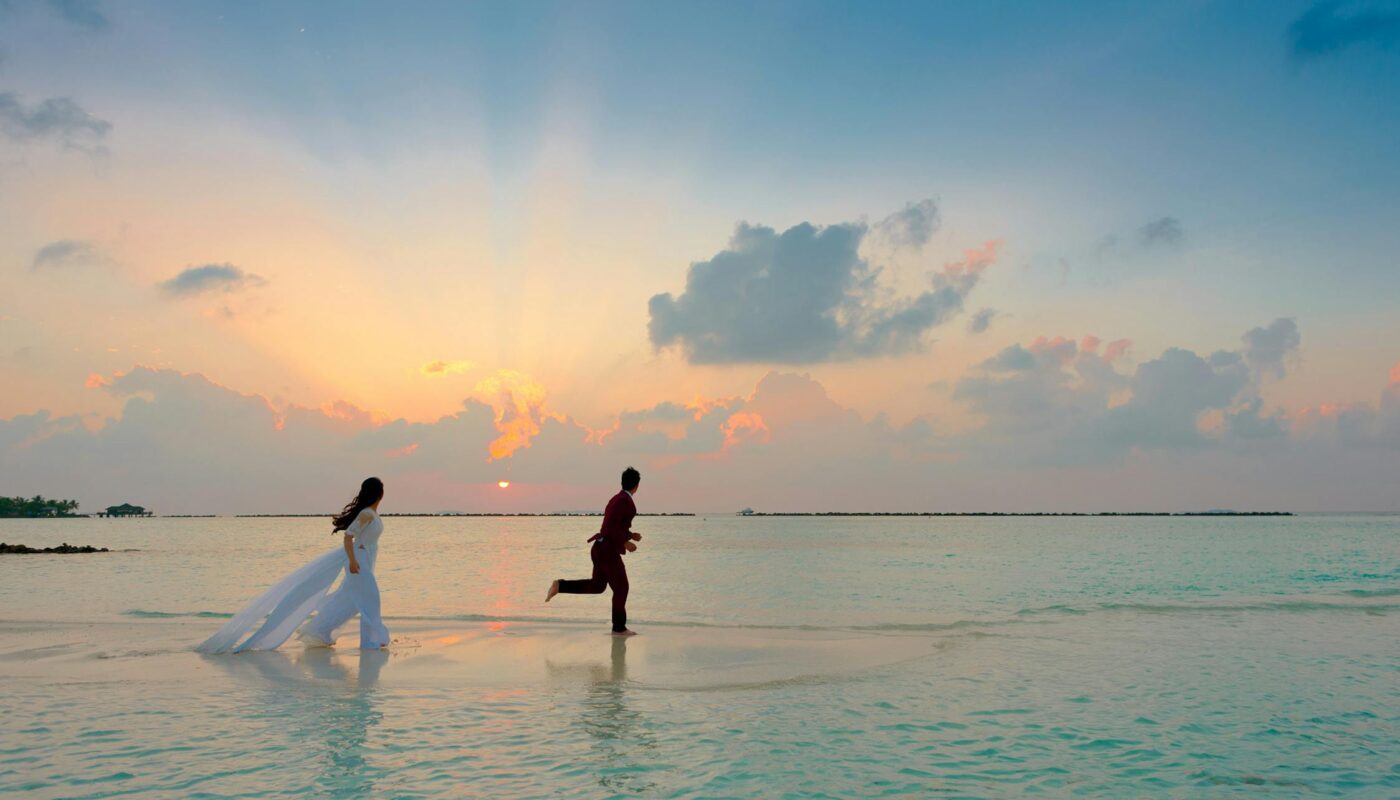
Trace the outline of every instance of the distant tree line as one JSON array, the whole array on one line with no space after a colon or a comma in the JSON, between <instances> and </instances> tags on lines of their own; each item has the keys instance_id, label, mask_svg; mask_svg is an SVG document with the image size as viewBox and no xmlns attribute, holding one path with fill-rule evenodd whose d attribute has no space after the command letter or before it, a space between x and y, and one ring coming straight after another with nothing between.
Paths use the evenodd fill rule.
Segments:
<instances>
[{"instance_id":1,"label":"distant tree line","mask_svg":"<svg viewBox=\"0 0 1400 800\"><path fill-rule=\"evenodd\" d=\"M79 503L73 500L49 499L37 494L34 498L12 497L0 497L0 518L44 518L76 516Z\"/></svg>"}]
</instances>

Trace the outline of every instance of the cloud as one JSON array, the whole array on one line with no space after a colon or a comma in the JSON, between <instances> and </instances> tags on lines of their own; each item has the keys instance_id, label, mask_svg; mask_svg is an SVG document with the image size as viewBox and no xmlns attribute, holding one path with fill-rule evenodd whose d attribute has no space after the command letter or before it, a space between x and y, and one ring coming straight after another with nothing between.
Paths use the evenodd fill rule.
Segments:
<instances>
[{"instance_id":1,"label":"cloud","mask_svg":"<svg viewBox=\"0 0 1400 800\"><path fill-rule=\"evenodd\" d=\"M1249 386L1249 373L1238 353L1218 351L1205 358L1182 348L1169 348L1158 358L1140 365L1130 380L1131 399L1127 403L1105 410L1099 431L1105 444L1116 447L1195 447L1207 444L1207 439L1198 426L1198 419L1204 411L1229 409Z\"/></svg>"},{"instance_id":2,"label":"cloud","mask_svg":"<svg viewBox=\"0 0 1400 800\"><path fill-rule=\"evenodd\" d=\"M998 313L995 309L989 308L983 308L975 313L969 320L967 327L968 332L972 334L979 334L988 330L993 319Z\"/></svg>"},{"instance_id":3,"label":"cloud","mask_svg":"<svg viewBox=\"0 0 1400 800\"><path fill-rule=\"evenodd\" d=\"M830 400L822 386L806 376L770 372L749 396L687 405L668 402L623 414L606 437L546 408L544 387L519 373L501 372L484 381L458 412L427 423L388 418L343 402L278 408L260 395L242 393L198 375L144 366L112 376L88 376L89 387L125 399L121 413L92 428L44 413L0 420L0 474L21 478L11 489L51 492L54 486L92 506L132 500L166 513L228 511L248 513L329 509L367 474L381 475L389 483L395 509L483 509L504 501L494 484L507 473L517 489L550 487L531 509L591 508L602 502L623 465L634 462L647 473L668 472L653 501L695 503L709 491L747 494L762 483L805 481L818 487L851 489L849 479L820 465L865 465L904 458L929 438L925 425L894 427L879 417L870 421ZM796 457L816 462L779 470Z\"/></svg>"},{"instance_id":4,"label":"cloud","mask_svg":"<svg viewBox=\"0 0 1400 800\"><path fill-rule=\"evenodd\" d=\"M916 249L925 245L937 231L941 225L941 218L937 206L933 200L926 199L916 203L909 203L902 209L889 215L875 226L876 233L892 247Z\"/></svg>"},{"instance_id":5,"label":"cloud","mask_svg":"<svg viewBox=\"0 0 1400 800\"><path fill-rule=\"evenodd\" d=\"M86 240L63 239L46 244L35 253L31 263L31 269L38 270L50 267L60 267L87 264L101 260L101 254L93 242Z\"/></svg>"},{"instance_id":6,"label":"cloud","mask_svg":"<svg viewBox=\"0 0 1400 800\"><path fill-rule=\"evenodd\" d=\"M982 380L981 410L990 420L972 431L940 433L928 417L896 425L881 416L867 418L833 400L820 383L805 375L769 371L747 396L684 403L669 402L622 413L609 431L598 432L547 408L543 387L518 374L499 374L452 414L419 423L370 412L347 402L279 407L262 397L222 386L203 376L147 367L87 379L93 389L123 399L121 412L95 425L42 412L0 420L0 470L15 492L76 496L87 509L130 500L166 513L263 513L332 511L367 474L386 478L392 510L553 510L600 507L623 465L634 462L647 476L646 510L991 510L1090 510L1195 509L1225 505L1300 509L1394 507L1393 476L1400 465L1400 378L1385 387L1379 403L1341 403L1290 413L1269 410L1254 392L1242 355L1227 350L1204 358L1175 349L1133 370L1120 371L1096 353L1100 343L1053 337L1013 346L963 380ZM500 458L492 454L501 438L524 433L527 440ZM1166 423L1161 432L1129 426L1124 440L1123 421ZM512 492L500 493L495 482L508 476ZM1215 424L1198 428L1201 407ZM970 403L969 382L957 388Z\"/></svg>"},{"instance_id":7,"label":"cloud","mask_svg":"<svg viewBox=\"0 0 1400 800\"><path fill-rule=\"evenodd\" d=\"M1400 364L1378 403L1334 403L1294 411L1269 406L1259 392L1262 376L1283 377L1301 345L1301 335L1292 319L1281 319L1245 332L1240 348L1202 355L1174 346L1135 367L1121 365L1131 343L1123 339L1106 344L1092 335L1077 341L1061 337L1041 337L1029 343L1008 346L958 379L952 395L981 420L981 424L940 444L989 469L1104 469L1116 464L1171 461L1180 470L1167 479L1173 486L1192 481L1192 463L1236 463L1235 468L1279 477L1316 473L1334 497L1342 492L1333 471L1357 465L1349 478L1370 489L1380 486L1370 471L1398 459L1400 455L1357 455L1375 449L1400 454ZM1293 486L1300 496L1321 497L1320 485L1310 483ZM1225 485L1237 485L1241 478L1221 473ZM1278 502L1292 503L1296 500L1280 493Z\"/></svg>"},{"instance_id":8,"label":"cloud","mask_svg":"<svg viewBox=\"0 0 1400 800\"><path fill-rule=\"evenodd\" d=\"M1287 416L1281 409L1270 413L1264 413L1262 398L1255 397L1234 410L1224 413L1225 430L1231 435L1246 440L1274 440L1287 435Z\"/></svg>"},{"instance_id":9,"label":"cloud","mask_svg":"<svg viewBox=\"0 0 1400 800\"><path fill-rule=\"evenodd\" d=\"M99 152L103 142L112 128L112 124L89 113L73 100L65 97L48 98L33 105L26 105L18 94L11 92L0 92L0 132L14 140L53 140L67 148L88 152Z\"/></svg>"},{"instance_id":10,"label":"cloud","mask_svg":"<svg viewBox=\"0 0 1400 800\"><path fill-rule=\"evenodd\" d=\"M265 285L266 281L259 276L245 271L231 264L210 264L186 268L177 275L161 283L160 288L169 295L176 297L183 297L215 292L228 293Z\"/></svg>"},{"instance_id":11,"label":"cloud","mask_svg":"<svg viewBox=\"0 0 1400 800\"><path fill-rule=\"evenodd\" d=\"M95 31L104 31L110 28L110 20L102 13L97 0L46 0L46 4L52 11L71 24Z\"/></svg>"},{"instance_id":12,"label":"cloud","mask_svg":"<svg viewBox=\"0 0 1400 800\"><path fill-rule=\"evenodd\" d=\"M465 373L474 367L473 362L462 360L435 360L424 364L420 369L422 374L430 376L442 376Z\"/></svg>"},{"instance_id":13,"label":"cloud","mask_svg":"<svg viewBox=\"0 0 1400 800\"><path fill-rule=\"evenodd\" d=\"M1388 384L1382 390L1379 403L1349 402L1327 403L1303 409L1289 420L1291 433L1295 438L1310 442L1319 442L1334 446L1366 448L1376 447L1400 449L1400 362L1390 370Z\"/></svg>"},{"instance_id":14,"label":"cloud","mask_svg":"<svg viewBox=\"0 0 1400 800\"><path fill-rule=\"evenodd\" d=\"M879 284L880 272L858 254L870 230L865 224L847 223L820 227L804 222L780 233L767 227L739 224L727 248L707 261L693 263L688 271L685 290L678 298L669 293L654 295L649 301L649 337L655 348L678 347L692 364L753 363L815 363L900 354L921 349L927 332L957 315L986 267L996 261L998 242L989 242L929 276L929 289L913 297L895 298ZM900 235L920 236L920 227L901 216ZM900 213L926 219L928 213L913 206Z\"/></svg>"},{"instance_id":15,"label":"cloud","mask_svg":"<svg viewBox=\"0 0 1400 800\"><path fill-rule=\"evenodd\" d=\"M496 374L479 382L475 389L476 393L488 397L494 413L494 420L500 435L489 444L489 452L492 460L508 458L517 450L530 447L532 438L541 432L543 423L548 419L563 420L545 409L546 392L543 385L516 371L499 369Z\"/></svg>"},{"instance_id":16,"label":"cloud","mask_svg":"<svg viewBox=\"0 0 1400 800\"><path fill-rule=\"evenodd\" d=\"M1281 379L1286 375L1288 365L1296 361L1301 343L1301 336L1293 319L1281 318L1276 320L1267 327L1257 327L1247 332L1243 338L1245 346L1243 353L1246 361L1257 374L1268 375Z\"/></svg>"},{"instance_id":17,"label":"cloud","mask_svg":"<svg viewBox=\"0 0 1400 800\"><path fill-rule=\"evenodd\" d=\"M1390 47L1400 40L1400 12L1387 10L1360 8L1349 13L1341 11L1341 3L1328 1L1316 4L1291 23L1287 31L1289 51L1295 61L1304 62L1333 54L1358 45L1369 44L1379 47Z\"/></svg>"},{"instance_id":18,"label":"cloud","mask_svg":"<svg viewBox=\"0 0 1400 800\"><path fill-rule=\"evenodd\" d=\"M1076 438L1075 428L1106 409L1112 393L1126 387L1127 379L1114 371L1096 354L1081 352L1073 341L1061 338L1047 339L1042 337L1026 346L1014 344L1005 348L956 382L952 396L984 419L984 426L971 436L981 446L1023 440L1027 434L1050 437L1057 447L1060 440Z\"/></svg>"},{"instance_id":19,"label":"cloud","mask_svg":"<svg viewBox=\"0 0 1400 800\"><path fill-rule=\"evenodd\" d=\"M1165 216L1146 223L1137 230L1136 237L1140 245L1144 247L1167 246L1177 246L1184 241L1185 233L1180 221L1170 216Z\"/></svg>"},{"instance_id":20,"label":"cloud","mask_svg":"<svg viewBox=\"0 0 1400 800\"><path fill-rule=\"evenodd\" d=\"M1035 355L1019 344L1014 344L1005 348L996 355L983 362L981 366L988 371L996 373L1007 372L1016 372L1034 369L1037 363Z\"/></svg>"},{"instance_id":21,"label":"cloud","mask_svg":"<svg viewBox=\"0 0 1400 800\"><path fill-rule=\"evenodd\" d=\"M1292 320L1281 320L1246 333L1242 350L1219 350L1205 357L1175 346L1127 373L1115 366L1130 346L1126 339L1103 346L1099 337L1087 336L1078 342L1060 337L1038 339L1028 345L1011 345L958 381L953 395L984 420L983 427L966 439L967 446L1006 446L1003 454L1043 463L1092 463L1120 460L1132 451L1205 448L1243 439L1258 440L1277 438L1285 423L1279 412L1266 412L1256 389L1260 373L1280 375L1301 340ZM1219 425L1207 425L1212 414Z\"/></svg>"}]
</instances>

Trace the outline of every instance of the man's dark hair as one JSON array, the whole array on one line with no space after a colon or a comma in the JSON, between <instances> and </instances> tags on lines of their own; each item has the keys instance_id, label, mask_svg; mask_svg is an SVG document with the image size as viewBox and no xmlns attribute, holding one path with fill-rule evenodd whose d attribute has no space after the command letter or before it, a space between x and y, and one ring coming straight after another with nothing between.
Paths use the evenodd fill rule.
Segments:
<instances>
[{"instance_id":1,"label":"man's dark hair","mask_svg":"<svg viewBox=\"0 0 1400 800\"><path fill-rule=\"evenodd\" d=\"M630 492L635 490L639 485L641 477L640 472L634 468L630 466L623 471L621 478L621 485L623 489Z\"/></svg>"}]
</instances>

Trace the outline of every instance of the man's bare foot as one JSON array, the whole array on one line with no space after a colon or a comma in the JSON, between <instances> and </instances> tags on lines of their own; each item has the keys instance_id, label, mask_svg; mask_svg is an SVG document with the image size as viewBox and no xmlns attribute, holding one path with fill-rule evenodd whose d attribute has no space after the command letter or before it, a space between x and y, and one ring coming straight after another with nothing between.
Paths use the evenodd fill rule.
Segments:
<instances>
[{"instance_id":1,"label":"man's bare foot","mask_svg":"<svg viewBox=\"0 0 1400 800\"><path fill-rule=\"evenodd\" d=\"M638 633L629 629L626 629L622 631L615 631L610 634L618 637L625 637L634 636Z\"/></svg>"},{"instance_id":2,"label":"man's bare foot","mask_svg":"<svg viewBox=\"0 0 1400 800\"><path fill-rule=\"evenodd\" d=\"M559 593L560 587L560 580L556 579L551 584L546 595L545 602L547 603L555 596Z\"/></svg>"}]
</instances>

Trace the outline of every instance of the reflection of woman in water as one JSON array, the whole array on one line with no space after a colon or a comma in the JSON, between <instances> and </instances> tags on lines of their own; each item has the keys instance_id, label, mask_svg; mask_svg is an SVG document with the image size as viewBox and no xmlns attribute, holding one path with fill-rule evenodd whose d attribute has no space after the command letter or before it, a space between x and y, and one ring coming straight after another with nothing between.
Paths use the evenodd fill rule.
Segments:
<instances>
[{"instance_id":1,"label":"reflection of woman in water","mask_svg":"<svg viewBox=\"0 0 1400 800\"><path fill-rule=\"evenodd\" d=\"M345 532L342 546L325 554L283 579L244 608L216 633L197 648L202 653L218 653L276 649L311 615L316 614L301 635L311 644L328 646L334 643L336 630L358 613L360 617L360 647L365 650L387 647L390 637L381 617L379 589L374 573L378 541L384 526L376 510L384 494L384 485L377 477L364 480L359 493L334 520L333 532ZM337 591L327 595L331 585L343 570L345 577ZM262 625L248 635L260 621Z\"/></svg>"},{"instance_id":2,"label":"reflection of woman in water","mask_svg":"<svg viewBox=\"0 0 1400 800\"><path fill-rule=\"evenodd\" d=\"M265 696L254 704L257 718L267 715L277 727L267 733L284 747L301 749L311 742L313 755L307 766L315 767L315 794L333 797L375 796L375 779L384 771L369 764L364 756L371 732L382 720L376 683L391 653L386 650L365 650L347 655L325 648L309 648L292 658L282 651L248 653L238 658L208 658L204 661L227 671L232 678L264 690Z\"/></svg>"},{"instance_id":3,"label":"reflection of woman in water","mask_svg":"<svg viewBox=\"0 0 1400 800\"><path fill-rule=\"evenodd\" d=\"M319 719L318 734L325 742L325 752L317 759L319 766L316 783L330 797L367 797L376 795L374 782L376 770L366 759L366 745L370 737L370 730L382 721L383 713L376 707L377 693L375 688L381 668L390 656L386 650L362 650L359 654L359 667L354 687L347 686L351 676L348 669L333 658L333 651L323 648L312 648L305 651L303 659L318 678L329 678L338 682L330 690L331 696L318 698L323 712Z\"/></svg>"}]
</instances>

